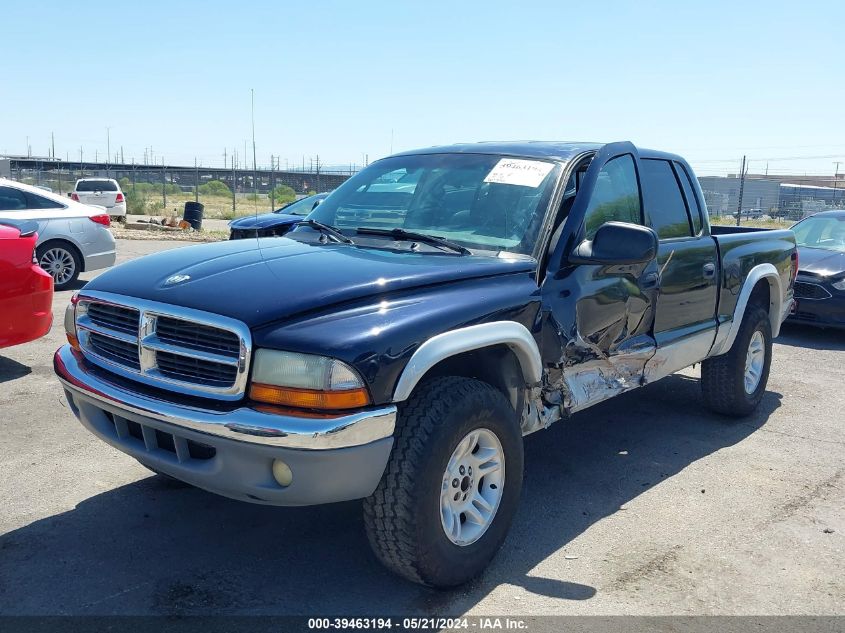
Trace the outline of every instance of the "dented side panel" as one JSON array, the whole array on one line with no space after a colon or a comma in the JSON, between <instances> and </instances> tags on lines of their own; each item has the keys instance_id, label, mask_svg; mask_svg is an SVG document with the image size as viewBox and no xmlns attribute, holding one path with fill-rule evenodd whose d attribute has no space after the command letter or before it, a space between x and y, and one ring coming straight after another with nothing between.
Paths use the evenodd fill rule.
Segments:
<instances>
[{"instance_id":1,"label":"dented side panel","mask_svg":"<svg viewBox=\"0 0 845 633\"><path fill-rule=\"evenodd\" d=\"M641 385L645 365L657 350L651 333L654 317L655 289L642 289L639 280L648 277L656 268L656 260L645 265L568 267L546 279L543 286L543 358L555 360L548 372L544 393L547 402L558 401L565 414L574 413L615 395Z\"/></svg>"}]
</instances>

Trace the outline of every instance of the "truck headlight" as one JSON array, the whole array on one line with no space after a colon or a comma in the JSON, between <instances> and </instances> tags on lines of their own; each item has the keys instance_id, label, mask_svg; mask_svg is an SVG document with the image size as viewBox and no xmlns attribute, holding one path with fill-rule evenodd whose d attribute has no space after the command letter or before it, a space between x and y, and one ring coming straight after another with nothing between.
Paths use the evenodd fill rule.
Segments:
<instances>
[{"instance_id":1,"label":"truck headlight","mask_svg":"<svg viewBox=\"0 0 845 633\"><path fill-rule=\"evenodd\" d=\"M80 349L79 340L78 342L75 318L76 314L76 306L78 302L78 293L75 292L66 308L64 316L64 326L68 343L76 350Z\"/></svg>"},{"instance_id":2,"label":"truck headlight","mask_svg":"<svg viewBox=\"0 0 845 633\"><path fill-rule=\"evenodd\" d=\"M354 369L341 361L329 357L266 349L257 349L253 360L252 379L249 395L252 400L277 405L327 410L353 409L371 404L369 394L363 381Z\"/></svg>"},{"instance_id":3,"label":"truck headlight","mask_svg":"<svg viewBox=\"0 0 845 633\"><path fill-rule=\"evenodd\" d=\"M832 284L834 288L845 291L845 278L844 278Z\"/></svg>"}]
</instances>

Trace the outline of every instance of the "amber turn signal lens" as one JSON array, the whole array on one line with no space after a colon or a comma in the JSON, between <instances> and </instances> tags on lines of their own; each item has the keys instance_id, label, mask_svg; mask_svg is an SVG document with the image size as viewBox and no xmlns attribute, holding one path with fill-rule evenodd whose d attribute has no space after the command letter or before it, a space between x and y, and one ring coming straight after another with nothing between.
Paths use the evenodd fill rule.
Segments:
<instances>
[{"instance_id":1,"label":"amber turn signal lens","mask_svg":"<svg viewBox=\"0 0 845 633\"><path fill-rule=\"evenodd\" d=\"M358 408L371 404L366 388L332 391L323 391L283 387L258 383L253 383L250 389L250 398L256 401L279 405L312 409L335 410Z\"/></svg>"},{"instance_id":2,"label":"amber turn signal lens","mask_svg":"<svg viewBox=\"0 0 845 633\"><path fill-rule=\"evenodd\" d=\"M77 351L81 351L79 342L76 336L70 333L66 333L67 340L71 347L77 350Z\"/></svg>"}]
</instances>

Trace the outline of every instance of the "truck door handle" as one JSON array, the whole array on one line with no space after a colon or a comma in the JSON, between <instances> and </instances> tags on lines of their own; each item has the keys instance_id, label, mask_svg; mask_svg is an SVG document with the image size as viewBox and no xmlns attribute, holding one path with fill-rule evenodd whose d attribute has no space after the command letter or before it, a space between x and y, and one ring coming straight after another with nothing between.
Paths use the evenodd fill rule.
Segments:
<instances>
[{"instance_id":1,"label":"truck door handle","mask_svg":"<svg viewBox=\"0 0 845 633\"><path fill-rule=\"evenodd\" d=\"M659 280L659 275L656 271L645 275L640 279L639 285L641 289L649 289L657 287Z\"/></svg>"},{"instance_id":2,"label":"truck door handle","mask_svg":"<svg viewBox=\"0 0 845 633\"><path fill-rule=\"evenodd\" d=\"M703 266L703 276L706 278L711 278L715 276L716 271L716 267L714 263L708 263Z\"/></svg>"}]
</instances>

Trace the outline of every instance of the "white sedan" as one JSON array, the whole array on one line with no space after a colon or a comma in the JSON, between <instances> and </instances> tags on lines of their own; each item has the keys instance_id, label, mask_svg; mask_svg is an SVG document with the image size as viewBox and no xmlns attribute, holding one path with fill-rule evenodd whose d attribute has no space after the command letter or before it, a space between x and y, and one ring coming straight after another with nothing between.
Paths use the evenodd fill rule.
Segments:
<instances>
[{"instance_id":1,"label":"white sedan","mask_svg":"<svg viewBox=\"0 0 845 633\"><path fill-rule=\"evenodd\" d=\"M33 220L38 223L38 236L36 254L39 265L53 277L56 291L66 289L75 282L80 272L112 267L116 258L115 241L110 229L110 217L103 207L89 206L28 185L0 178L0 219Z\"/></svg>"}]
</instances>

